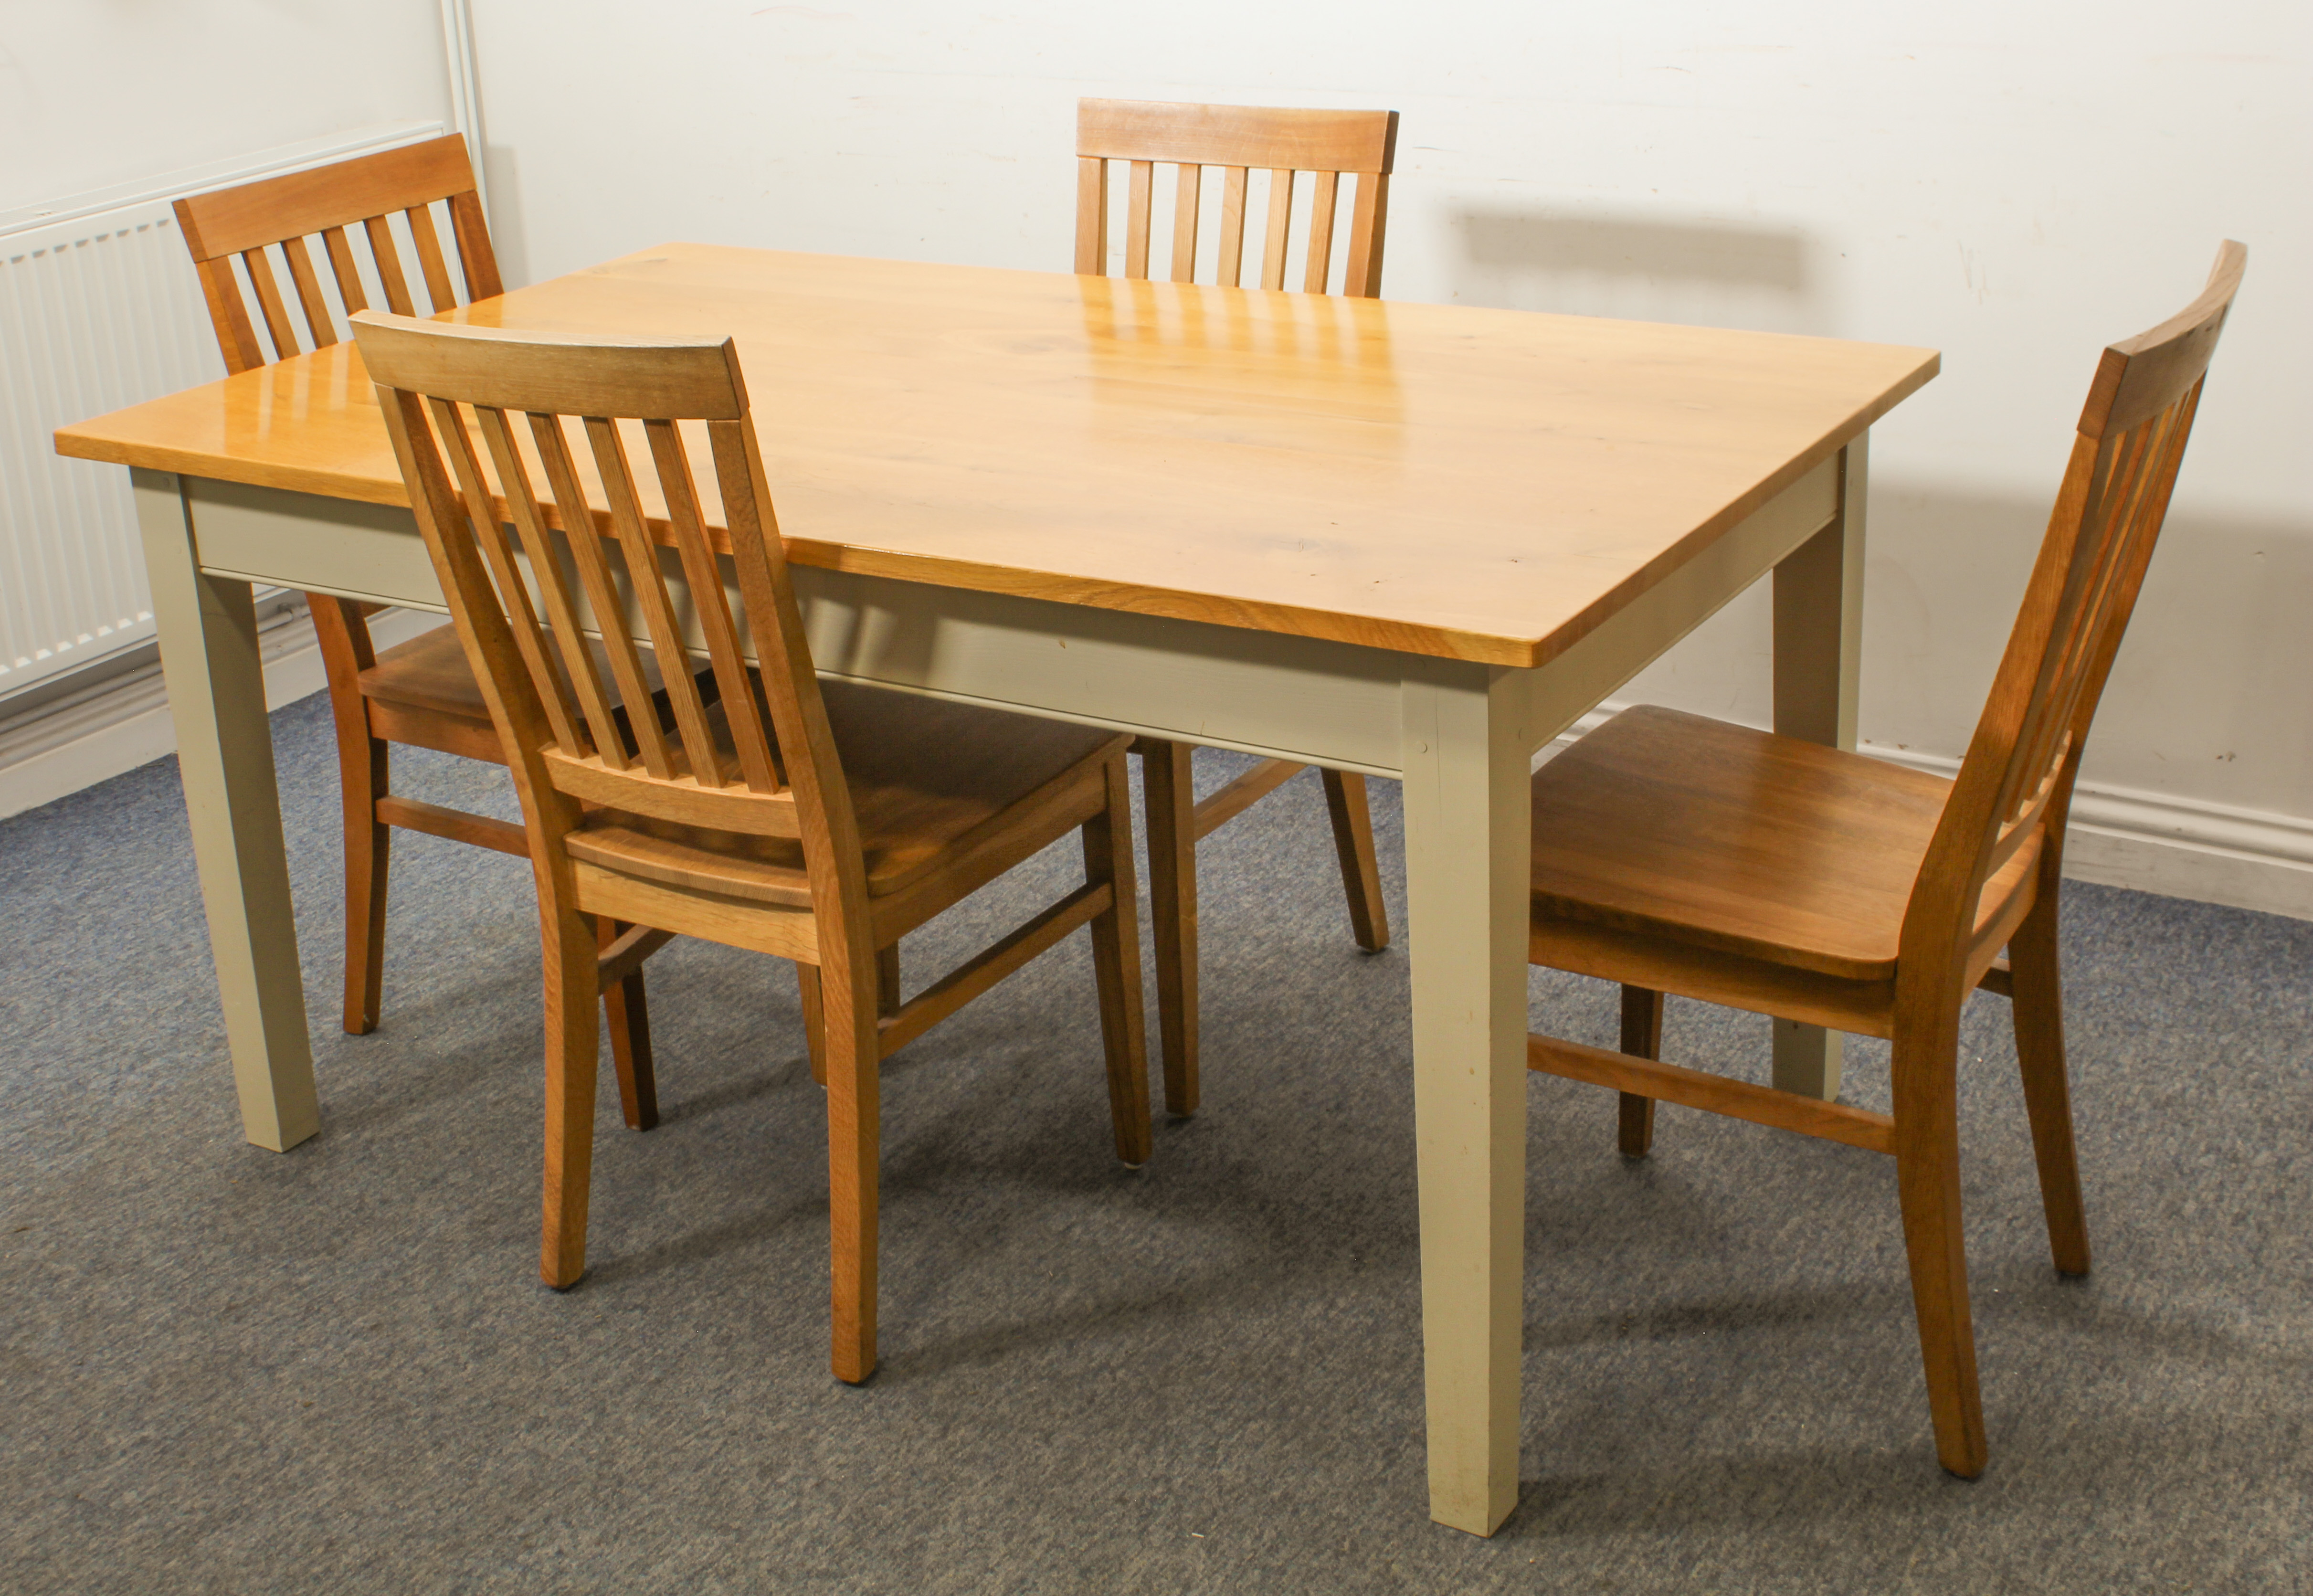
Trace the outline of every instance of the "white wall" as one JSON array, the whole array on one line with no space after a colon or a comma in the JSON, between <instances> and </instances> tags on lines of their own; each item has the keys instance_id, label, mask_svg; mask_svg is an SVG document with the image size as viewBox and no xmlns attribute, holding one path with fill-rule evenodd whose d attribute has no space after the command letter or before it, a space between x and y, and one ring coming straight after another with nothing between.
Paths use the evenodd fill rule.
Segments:
<instances>
[{"instance_id":1,"label":"white wall","mask_svg":"<svg viewBox=\"0 0 2313 1596\"><path fill-rule=\"evenodd\" d=\"M2098 789L2258 825L2267 813L2313 848L2313 497L2299 463L2313 416L2308 385L2313 177L2313 11L2297 0L2212 0L2185 19L2141 0L2018 6L1960 0L1919 13L1920 36L1826 0L1719 0L1586 7L1474 0L1266 8L1184 0L1161 13L1043 0L949 7L919 0L673 3L644 11L600 0L473 0L495 228L513 280L532 280L672 237L1060 269L1069 260L1072 105L1079 94L1398 108L1404 115L1385 291L1394 297L1748 326L1938 346L1946 374L1876 431L1863 731L1876 743L1932 754L1962 748L2019 591L2097 348L2182 304L2223 234L2252 246L2249 281L2216 369L2164 545L2089 759ZM437 5L429 0L0 1L0 212L325 134L450 110ZM1765 612L1744 600L1640 683L1642 694L1757 721L1765 718Z\"/></svg>"},{"instance_id":2,"label":"white wall","mask_svg":"<svg viewBox=\"0 0 2313 1596\"><path fill-rule=\"evenodd\" d=\"M453 121L439 0L0 0L0 224L33 225L40 215L203 187L247 172L255 157L304 158L387 128ZM0 817L52 799L171 752L175 743L157 671L133 653L105 662L101 681L57 678L0 700ZM322 684L310 628L298 613L292 624L267 630L268 692L276 703L318 690ZM36 436L73 416L16 413ZM198 316L198 293L189 261L182 268L191 315ZM50 533L0 524L0 540ZM422 622L387 617L388 630L413 630Z\"/></svg>"},{"instance_id":3,"label":"white wall","mask_svg":"<svg viewBox=\"0 0 2313 1596\"><path fill-rule=\"evenodd\" d=\"M390 122L451 119L440 7L431 0L0 0L0 215L91 191L110 190L295 143Z\"/></svg>"},{"instance_id":4,"label":"white wall","mask_svg":"<svg viewBox=\"0 0 2313 1596\"><path fill-rule=\"evenodd\" d=\"M2088 759L2091 783L2241 810L2313 816L2313 494L2307 485L2313 269L2313 10L2300 0L2007 4L1966 0L1898 12L1810 0L1666 0L1614 6L1481 0L1267 7L1186 0L1156 13L1066 0L685 4L635 15L602 0L473 0L501 250L527 281L673 237L1062 270L1070 260L1072 104L1078 94L1394 108L1403 113L1385 290L1387 296L1763 328L1939 347L1945 375L1876 431L1863 714L1867 739L1934 753L1964 748L2031 560L2098 348L2182 307L2227 234L2251 246L2247 284L2215 369L2168 533ZM1768 713L1764 596L1754 595L1649 674L1644 694L1758 722Z\"/></svg>"}]
</instances>

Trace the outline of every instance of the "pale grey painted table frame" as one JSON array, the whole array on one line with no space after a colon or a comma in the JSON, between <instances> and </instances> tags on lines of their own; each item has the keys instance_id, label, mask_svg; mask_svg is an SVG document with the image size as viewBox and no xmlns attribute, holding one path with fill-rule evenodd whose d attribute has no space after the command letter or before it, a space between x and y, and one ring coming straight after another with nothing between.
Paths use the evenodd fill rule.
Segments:
<instances>
[{"instance_id":1,"label":"pale grey painted table frame","mask_svg":"<svg viewBox=\"0 0 2313 1596\"><path fill-rule=\"evenodd\" d=\"M1481 1535L1495 1530L1517 1504L1526 1119L1527 782L1533 754L1752 582L1773 570L1777 729L1851 749L1854 742L1868 433L1842 449L1543 667L1517 670L1145 615L796 567L816 662L824 674L1403 780L1431 1516ZM259 1145L284 1151L314 1133L320 1123L251 592L252 581L440 612L444 600L408 511L136 469L132 475L245 1135ZM1777 1083L1834 1095L1837 1041L1811 1027L1782 1027L1776 1037Z\"/></svg>"}]
</instances>

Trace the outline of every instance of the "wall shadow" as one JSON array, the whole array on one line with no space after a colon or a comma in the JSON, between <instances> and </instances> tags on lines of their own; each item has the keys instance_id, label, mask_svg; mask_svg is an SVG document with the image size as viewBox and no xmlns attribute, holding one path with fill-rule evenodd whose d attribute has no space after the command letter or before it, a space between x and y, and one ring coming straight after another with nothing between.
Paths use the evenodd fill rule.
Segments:
<instances>
[{"instance_id":1,"label":"wall shadow","mask_svg":"<svg viewBox=\"0 0 2313 1596\"><path fill-rule=\"evenodd\" d=\"M1797 295L1808 291L1811 276L1807 239L1798 230L1673 224L1629 218L1568 216L1545 213L1464 210L1454 217L1466 259L1477 265L1545 273L1584 273L1700 279L1760 286Z\"/></svg>"},{"instance_id":2,"label":"wall shadow","mask_svg":"<svg viewBox=\"0 0 2313 1596\"><path fill-rule=\"evenodd\" d=\"M1796 227L1520 209L1466 207L1449 214L1449 226L1459 242L1460 268L1452 274L1455 296L1463 303L1512 308L1801 331L1824 331L1814 241Z\"/></svg>"},{"instance_id":3,"label":"wall shadow","mask_svg":"<svg viewBox=\"0 0 2313 1596\"><path fill-rule=\"evenodd\" d=\"M492 242L506 288L528 286L532 281L527 251L527 237L519 158L513 145L488 144L482 152Z\"/></svg>"}]
</instances>

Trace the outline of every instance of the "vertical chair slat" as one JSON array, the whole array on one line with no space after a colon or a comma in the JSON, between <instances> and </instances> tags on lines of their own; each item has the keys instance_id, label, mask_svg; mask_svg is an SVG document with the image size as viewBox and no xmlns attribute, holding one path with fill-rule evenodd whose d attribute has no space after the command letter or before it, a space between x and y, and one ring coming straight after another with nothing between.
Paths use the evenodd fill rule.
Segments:
<instances>
[{"instance_id":1,"label":"vertical chair slat","mask_svg":"<svg viewBox=\"0 0 2313 1596\"><path fill-rule=\"evenodd\" d=\"M2023 736L2006 800L2022 807L2061 754L2058 743L2071 725L2086 664L2109 611L2115 576L2124 558L2128 533L2155 466L2165 417L2158 416L2107 442L2098 463L2101 481L2082 519L2077 542L2085 545L2067 576L2058 622Z\"/></svg>"},{"instance_id":2,"label":"vertical chair slat","mask_svg":"<svg viewBox=\"0 0 2313 1596\"><path fill-rule=\"evenodd\" d=\"M1306 293L1324 294L1330 270L1336 204L1340 177L1335 172L1312 172L1314 185L1310 228L1307 240L1307 260L1303 280Z\"/></svg>"},{"instance_id":3,"label":"vertical chair slat","mask_svg":"<svg viewBox=\"0 0 2313 1596\"><path fill-rule=\"evenodd\" d=\"M287 358L302 351L263 247L244 251L241 257L259 301L263 318L275 349L276 358Z\"/></svg>"},{"instance_id":4,"label":"vertical chair slat","mask_svg":"<svg viewBox=\"0 0 2313 1596\"><path fill-rule=\"evenodd\" d=\"M809 661L808 643L788 635L789 624L801 625L791 592L783 586L785 556L752 430L743 422L714 420L708 423L711 451L737 577L761 671L743 678L744 708L763 730L773 754L775 775L787 788L795 787L797 768L804 770L807 786L817 780L810 763L814 753L807 737L789 745L780 723L783 714L796 731L806 730L793 717L795 699L778 668L781 662ZM763 698L759 705L755 687L758 682ZM776 575L770 563L775 557L779 563Z\"/></svg>"},{"instance_id":5,"label":"vertical chair slat","mask_svg":"<svg viewBox=\"0 0 2313 1596\"><path fill-rule=\"evenodd\" d=\"M2089 617L2069 650L2065 665L2068 687L2062 712L2070 726L2092 670L2099 639L2112 623L2112 617L2133 601L2134 573L2141 569L2140 546L2151 538L2164 516L2189 424L2191 406L2183 403L2158 414L2141 428L2140 451L2125 492L2116 506L2110 549L2100 564Z\"/></svg>"},{"instance_id":6,"label":"vertical chair slat","mask_svg":"<svg viewBox=\"0 0 2313 1596\"><path fill-rule=\"evenodd\" d=\"M1077 221L1076 248L1076 272L1086 275L1105 275L1108 226L1106 161L1096 158L1080 158L1078 163Z\"/></svg>"},{"instance_id":7,"label":"vertical chair slat","mask_svg":"<svg viewBox=\"0 0 2313 1596\"><path fill-rule=\"evenodd\" d=\"M2162 445L2163 416L2124 436L2115 459L2112 479L2091 520L2100 542L2095 566L2085 583L2078 622L2066 638L2059 664L2060 679L2069 680L2090 648L2090 638L2108 606L2116 573L2124 559L2148 487L2156 472ZM2068 723L2071 705L2066 703L2061 711Z\"/></svg>"},{"instance_id":8,"label":"vertical chair slat","mask_svg":"<svg viewBox=\"0 0 2313 1596\"><path fill-rule=\"evenodd\" d=\"M1284 284L1292 200L1296 172L1288 170L1271 170L1269 208L1266 226L1261 285L1263 289L1283 289Z\"/></svg>"},{"instance_id":9,"label":"vertical chair slat","mask_svg":"<svg viewBox=\"0 0 2313 1596\"><path fill-rule=\"evenodd\" d=\"M666 780L673 775L673 762L652 704L652 696L629 631L625 605L613 584L602 548L602 541L576 470L559 416L532 413L528 418L566 540L594 614L646 772Z\"/></svg>"},{"instance_id":10,"label":"vertical chair slat","mask_svg":"<svg viewBox=\"0 0 2313 1596\"><path fill-rule=\"evenodd\" d=\"M653 643L664 690L674 712L681 745L689 759L690 775L703 786L723 786L722 765L689 664L685 639L667 587L657 546L639 507L633 472L615 420L588 416L584 423L627 569L629 582ZM630 719L645 710L630 705Z\"/></svg>"},{"instance_id":11,"label":"vertical chair slat","mask_svg":"<svg viewBox=\"0 0 2313 1596\"><path fill-rule=\"evenodd\" d=\"M2027 804L2062 727L2070 727L2071 706L2063 693L2066 671L2089 622L2096 572L2109 544L2113 509L2133 465L2141 440L2123 434L2098 444L2087 474L2087 491L2077 511L2068 515L2061 503L2049 535L2049 547L2062 564L2041 590L2045 630L2024 670L2029 673L2027 692L2013 734L1992 814L2003 824Z\"/></svg>"},{"instance_id":12,"label":"vertical chair slat","mask_svg":"<svg viewBox=\"0 0 2313 1596\"><path fill-rule=\"evenodd\" d=\"M417 313L401 266L398 245L391 234L389 216L367 217L364 225L372 248L373 260L391 312L409 316Z\"/></svg>"},{"instance_id":13,"label":"vertical chair slat","mask_svg":"<svg viewBox=\"0 0 2313 1596\"><path fill-rule=\"evenodd\" d=\"M199 261L197 270L228 374L236 374L264 364L264 356L232 268L231 257Z\"/></svg>"},{"instance_id":14,"label":"vertical chair slat","mask_svg":"<svg viewBox=\"0 0 2313 1596\"><path fill-rule=\"evenodd\" d=\"M2063 568L2050 595L2036 656L2026 668L2032 674L2027 694L2015 717L2005 763L1991 812L1995 827L2010 823L2028 803L2060 727L2069 719L2059 719L2055 700L2061 689L2062 662L2068 642L2081 621L2080 603L2089 559L2082 556L2081 545L2094 542L2093 516L2085 524L2074 525L2062 542Z\"/></svg>"},{"instance_id":15,"label":"vertical chair slat","mask_svg":"<svg viewBox=\"0 0 2313 1596\"><path fill-rule=\"evenodd\" d=\"M1218 285L1225 287L1238 287L1241 276L1248 177L1248 168L1228 167L1226 173L1219 239Z\"/></svg>"},{"instance_id":16,"label":"vertical chair slat","mask_svg":"<svg viewBox=\"0 0 2313 1596\"><path fill-rule=\"evenodd\" d=\"M557 549L520 456L508 421L502 411L488 409L477 414L500 482L508 513L523 540L562 660L598 756L611 769L626 770L632 763L561 569ZM567 745L575 752L584 752L585 745L574 738Z\"/></svg>"},{"instance_id":17,"label":"vertical chair slat","mask_svg":"<svg viewBox=\"0 0 2313 1596\"><path fill-rule=\"evenodd\" d=\"M356 259L344 228L339 226L325 229L321 235L344 306L348 314L368 308L365 290L361 280Z\"/></svg>"},{"instance_id":18,"label":"vertical chair slat","mask_svg":"<svg viewBox=\"0 0 2313 1596\"><path fill-rule=\"evenodd\" d=\"M1127 236L1124 277L1141 280L1148 278L1153 206L1153 161L1130 161L1127 207Z\"/></svg>"},{"instance_id":19,"label":"vertical chair slat","mask_svg":"<svg viewBox=\"0 0 2313 1596\"><path fill-rule=\"evenodd\" d=\"M295 285L314 349L338 343L333 317L316 275L305 239L300 236L284 240L281 248Z\"/></svg>"},{"instance_id":20,"label":"vertical chair slat","mask_svg":"<svg viewBox=\"0 0 2313 1596\"><path fill-rule=\"evenodd\" d=\"M571 705L559 677L543 650L541 630L528 589L462 419L453 404L429 398L426 406L466 503L474 537L498 586L516 648L529 674L558 745L576 756L585 750L571 715ZM503 413L491 412L502 428ZM516 495L509 489L505 496L510 503Z\"/></svg>"},{"instance_id":21,"label":"vertical chair slat","mask_svg":"<svg viewBox=\"0 0 2313 1596\"><path fill-rule=\"evenodd\" d=\"M1178 165L1175 214L1172 241L1172 281L1183 283L1193 282L1200 217L1201 166L1193 163Z\"/></svg>"},{"instance_id":22,"label":"vertical chair slat","mask_svg":"<svg viewBox=\"0 0 2313 1596\"><path fill-rule=\"evenodd\" d=\"M478 192L467 190L448 198L453 235L469 301L498 296L504 289Z\"/></svg>"},{"instance_id":23,"label":"vertical chair slat","mask_svg":"<svg viewBox=\"0 0 2313 1596\"><path fill-rule=\"evenodd\" d=\"M651 419L644 424L691 597L691 606L704 636L718 683L734 684L726 698L744 697L752 707L738 632L715 551L708 539L697 497L691 466L674 422ZM759 721L752 714L741 715L735 704L726 710L743 780L755 791L770 793L781 789L770 744Z\"/></svg>"},{"instance_id":24,"label":"vertical chair slat","mask_svg":"<svg viewBox=\"0 0 2313 1596\"><path fill-rule=\"evenodd\" d=\"M456 302L428 206L409 207L405 212L429 296L431 311L437 313L453 307Z\"/></svg>"},{"instance_id":25,"label":"vertical chair slat","mask_svg":"<svg viewBox=\"0 0 2313 1596\"><path fill-rule=\"evenodd\" d=\"M2147 525L2128 553L2126 564L2120 572L2114 623L2097 642L2096 650L2085 667L2080 699L2075 709L2076 742L2086 736L2086 719L2091 716L2115 658L2150 562L2192 428L2203 383L2197 380L2174 408L2171 439L2149 509Z\"/></svg>"},{"instance_id":26,"label":"vertical chair slat","mask_svg":"<svg viewBox=\"0 0 2313 1596\"><path fill-rule=\"evenodd\" d=\"M772 739L781 754L785 780L801 805L819 807L837 848L857 847L856 822L818 689L753 430L746 422L715 420L708 427L737 574L757 653Z\"/></svg>"},{"instance_id":27,"label":"vertical chair slat","mask_svg":"<svg viewBox=\"0 0 2313 1596\"><path fill-rule=\"evenodd\" d=\"M1359 172L1342 293L1350 296L1378 297L1380 287L1386 216L1387 173Z\"/></svg>"}]
</instances>

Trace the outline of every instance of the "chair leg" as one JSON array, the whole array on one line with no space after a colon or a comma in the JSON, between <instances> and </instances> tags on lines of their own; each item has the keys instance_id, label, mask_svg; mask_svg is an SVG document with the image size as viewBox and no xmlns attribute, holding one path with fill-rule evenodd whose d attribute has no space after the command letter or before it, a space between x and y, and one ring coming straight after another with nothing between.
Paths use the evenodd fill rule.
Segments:
<instances>
[{"instance_id":1,"label":"chair leg","mask_svg":"<svg viewBox=\"0 0 2313 1596\"><path fill-rule=\"evenodd\" d=\"M823 995L831 1201L831 1370L839 1380L854 1384L866 1380L875 1369L880 1102L879 1041L872 971L832 966L814 972L814 983Z\"/></svg>"},{"instance_id":2,"label":"chair leg","mask_svg":"<svg viewBox=\"0 0 2313 1596\"><path fill-rule=\"evenodd\" d=\"M2054 1265L2064 1274L2081 1276L2090 1270L2090 1253L2076 1151L2064 1044L2057 938L2057 905L2054 887L2045 885L2038 902L2010 939L2010 949L2016 1043Z\"/></svg>"},{"instance_id":3,"label":"chair leg","mask_svg":"<svg viewBox=\"0 0 2313 1596\"><path fill-rule=\"evenodd\" d=\"M1660 1059L1664 1000L1662 992L1626 984L1622 987L1620 1051L1629 1055L1652 1060ZM1619 1093L1618 1149L1625 1158L1640 1159L1649 1152L1653 1133L1656 1100L1637 1093Z\"/></svg>"},{"instance_id":4,"label":"chair leg","mask_svg":"<svg viewBox=\"0 0 2313 1596\"><path fill-rule=\"evenodd\" d=\"M1948 1471L1973 1479L1984 1470L1987 1455L1964 1251L1956 1095L1957 1021L1929 1040L1904 1036L1900 1010L1894 1059L1895 1148L1900 1203L1927 1385L1940 1463Z\"/></svg>"},{"instance_id":5,"label":"chair leg","mask_svg":"<svg viewBox=\"0 0 2313 1596\"><path fill-rule=\"evenodd\" d=\"M876 994L877 1011L880 1017L888 1018L896 1014L901 1007L901 976L899 946L895 943L876 951L877 990Z\"/></svg>"},{"instance_id":6,"label":"chair leg","mask_svg":"<svg viewBox=\"0 0 2313 1596\"><path fill-rule=\"evenodd\" d=\"M1199 1000L1195 808L1192 745L1143 739L1136 745L1142 755L1160 1040L1166 1112L1179 1118L1193 1115L1199 1105Z\"/></svg>"},{"instance_id":7,"label":"chair leg","mask_svg":"<svg viewBox=\"0 0 2313 1596\"><path fill-rule=\"evenodd\" d=\"M629 1128L645 1132L656 1126L659 1119L643 975L639 969L602 994L624 1120ZM623 923L603 916L598 921L598 946L607 948L629 928Z\"/></svg>"},{"instance_id":8,"label":"chair leg","mask_svg":"<svg viewBox=\"0 0 2313 1596\"><path fill-rule=\"evenodd\" d=\"M1377 953L1387 947L1389 932L1372 832L1365 776L1326 769L1321 771L1355 940L1363 950Z\"/></svg>"},{"instance_id":9,"label":"chair leg","mask_svg":"<svg viewBox=\"0 0 2313 1596\"><path fill-rule=\"evenodd\" d=\"M1112 761L1106 770L1107 802L1104 810L1082 828L1087 882L1112 886L1112 906L1090 923L1115 1145L1119 1158L1133 1168L1146 1163L1152 1151L1137 913L1137 890L1132 850L1130 786L1122 757Z\"/></svg>"},{"instance_id":10,"label":"chair leg","mask_svg":"<svg viewBox=\"0 0 2313 1596\"><path fill-rule=\"evenodd\" d=\"M828 1083L828 1071L825 1019L820 972L816 966L799 962L795 965L805 1027L807 1046L814 1080L823 1089Z\"/></svg>"},{"instance_id":11,"label":"chair leg","mask_svg":"<svg viewBox=\"0 0 2313 1596\"><path fill-rule=\"evenodd\" d=\"M325 671L340 771L346 887L346 988L344 1026L349 1035L373 1032L380 1018L390 830L376 816L377 801L388 795L388 744L371 735L367 706L359 691L359 674L375 662L362 606L352 601L319 594L307 595L311 620Z\"/></svg>"},{"instance_id":12,"label":"chair leg","mask_svg":"<svg viewBox=\"0 0 2313 1596\"><path fill-rule=\"evenodd\" d=\"M366 1035L376 1029L381 1013L391 828L376 818L376 803L388 790L388 744L363 734L349 736L340 727L339 743L346 895L346 982L344 1028L350 1035Z\"/></svg>"},{"instance_id":13,"label":"chair leg","mask_svg":"<svg viewBox=\"0 0 2313 1596\"><path fill-rule=\"evenodd\" d=\"M559 1290L574 1286L584 1273L598 1056L596 989L599 983L596 929L587 916L568 913L546 921L544 985L546 1031L545 1160L541 1272L545 1283Z\"/></svg>"}]
</instances>

